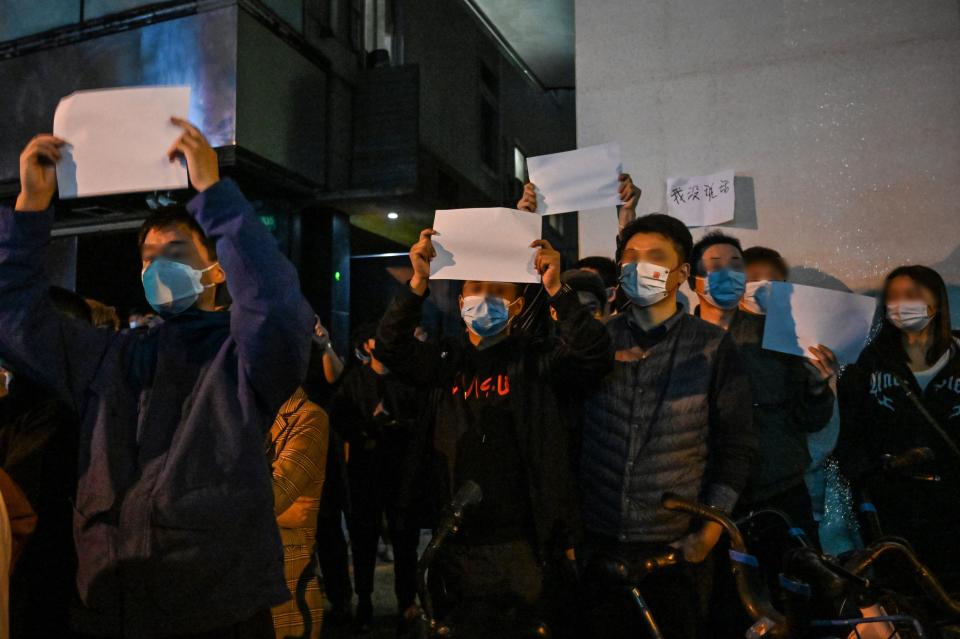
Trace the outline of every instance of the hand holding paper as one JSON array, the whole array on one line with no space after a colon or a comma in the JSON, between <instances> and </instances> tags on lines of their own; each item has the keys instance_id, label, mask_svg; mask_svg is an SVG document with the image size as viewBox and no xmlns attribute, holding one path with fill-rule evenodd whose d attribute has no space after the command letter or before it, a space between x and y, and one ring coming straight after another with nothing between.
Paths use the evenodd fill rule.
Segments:
<instances>
[{"instance_id":1,"label":"hand holding paper","mask_svg":"<svg viewBox=\"0 0 960 639\"><path fill-rule=\"evenodd\" d=\"M433 279L446 279L505 282L536 283L540 280L535 264L535 252L530 243L541 238L542 220L539 216L507 208L484 208L477 209L438 210L435 215L434 226L428 239L435 256L430 263L429 277ZM425 247L418 254L425 254ZM421 233L421 243L425 239Z\"/></svg>"},{"instance_id":2,"label":"hand holding paper","mask_svg":"<svg viewBox=\"0 0 960 639\"><path fill-rule=\"evenodd\" d=\"M54 134L69 141L57 166L57 176L61 198L69 198L119 193L187 188L187 170L179 163L170 163L164 153L180 131L170 119L172 115L186 117L189 107L190 87L136 87L77 92L61 100L54 115Z\"/></svg>"},{"instance_id":3,"label":"hand holding paper","mask_svg":"<svg viewBox=\"0 0 960 639\"><path fill-rule=\"evenodd\" d=\"M836 354L836 363L842 366L855 362L866 343L869 336L877 303L872 297L783 282L771 282L767 305L767 313L762 347L767 349L815 359L809 348L824 344Z\"/></svg>"},{"instance_id":4,"label":"hand holding paper","mask_svg":"<svg viewBox=\"0 0 960 639\"><path fill-rule=\"evenodd\" d=\"M200 193L219 181L219 167L218 158L215 151L200 131L194 126L185 120L173 116L169 121L184 131L174 142L167 151L167 155L170 162L175 162L179 157L183 157L186 161L191 182L194 188Z\"/></svg>"},{"instance_id":5,"label":"hand holding paper","mask_svg":"<svg viewBox=\"0 0 960 639\"><path fill-rule=\"evenodd\" d=\"M413 276L410 282L410 287L416 294L421 296L425 294L430 276L431 267L430 262L437 254L432 242L432 237L438 234L432 229L426 229L420 232L419 241L410 249L410 259L413 270Z\"/></svg>"},{"instance_id":6,"label":"hand holding paper","mask_svg":"<svg viewBox=\"0 0 960 639\"><path fill-rule=\"evenodd\" d=\"M546 240L537 240L530 244L530 248L539 248L535 256L534 264L537 271L541 275L542 283L548 294L552 297L558 293L562 285L561 280L561 254Z\"/></svg>"},{"instance_id":7,"label":"hand holding paper","mask_svg":"<svg viewBox=\"0 0 960 639\"><path fill-rule=\"evenodd\" d=\"M20 171L21 189L16 202L16 211L45 211L49 206L57 187L55 165L61 158L61 149L66 142L50 134L42 134L33 138L25 148L20 157Z\"/></svg>"}]
</instances>

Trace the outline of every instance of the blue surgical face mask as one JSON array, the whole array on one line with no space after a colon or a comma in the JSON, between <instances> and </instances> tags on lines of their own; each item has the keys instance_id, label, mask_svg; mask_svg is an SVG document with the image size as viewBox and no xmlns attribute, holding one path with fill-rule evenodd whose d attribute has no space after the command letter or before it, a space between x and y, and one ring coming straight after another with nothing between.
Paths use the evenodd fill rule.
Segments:
<instances>
[{"instance_id":1,"label":"blue surgical face mask","mask_svg":"<svg viewBox=\"0 0 960 639\"><path fill-rule=\"evenodd\" d=\"M461 311L461 315L469 330L480 337L484 338L493 336L502 332L507 328L509 321L509 308L511 304L502 298L496 297L468 296L463 298L463 303Z\"/></svg>"},{"instance_id":2,"label":"blue surgical face mask","mask_svg":"<svg viewBox=\"0 0 960 639\"><path fill-rule=\"evenodd\" d=\"M705 280L703 296L708 302L721 309L731 309L737 306L745 291L746 285L746 274L740 271L725 268L709 273Z\"/></svg>"},{"instance_id":3,"label":"blue surgical face mask","mask_svg":"<svg viewBox=\"0 0 960 639\"><path fill-rule=\"evenodd\" d=\"M204 289L215 285L202 283L202 274L216 267L217 262L202 270L195 269L186 264L164 258L156 258L142 271L142 280L147 301L157 312L167 315L177 315L193 306Z\"/></svg>"},{"instance_id":4,"label":"blue surgical face mask","mask_svg":"<svg viewBox=\"0 0 960 639\"><path fill-rule=\"evenodd\" d=\"M670 270L665 267L646 262L633 262L622 265L621 274L619 279L622 290L632 303L641 307L648 307L666 298L668 294L667 287L667 282Z\"/></svg>"}]
</instances>

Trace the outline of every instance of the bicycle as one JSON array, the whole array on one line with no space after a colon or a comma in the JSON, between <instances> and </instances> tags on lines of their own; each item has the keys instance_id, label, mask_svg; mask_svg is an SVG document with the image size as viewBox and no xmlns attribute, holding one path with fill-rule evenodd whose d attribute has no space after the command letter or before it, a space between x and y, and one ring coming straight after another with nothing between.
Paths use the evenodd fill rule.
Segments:
<instances>
[{"instance_id":1,"label":"bicycle","mask_svg":"<svg viewBox=\"0 0 960 639\"><path fill-rule=\"evenodd\" d=\"M469 480L457 492L447 507L430 541L418 563L418 594L420 601L420 619L422 626L421 635L429 639L448 639L464 635L471 636L484 627L472 628L473 620L460 620L460 625L448 623L437 618L429 580L430 571L437 559L444 544L459 532L465 508L482 500L481 486ZM542 622L534 621L529 628L521 628L526 636L548 639L551 633L548 626ZM520 629L512 628L519 633Z\"/></svg>"},{"instance_id":2,"label":"bicycle","mask_svg":"<svg viewBox=\"0 0 960 639\"><path fill-rule=\"evenodd\" d=\"M688 502L666 494L661 503L667 509L679 511L720 524L731 541L731 565L740 599L753 624L746 634L749 639L763 637L790 639L837 637L837 630L846 630L844 637L926 637L926 631L918 620L908 615L885 614L881 600L889 591L877 587L866 574L880 558L894 554L907 559L914 570L913 576L936 605L952 614L960 613L960 604L946 593L934 575L921 563L907 546L894 541L883 541L855 554L842 564L820 554L803 538L798 539L799 546L786 554L780 580L783 590L783 613L773 605L762 589L758 561L749 552L743 536L736 524L722 512L705 505ZM845 604L836 603L854 601L860 616L844 614ZM789 528L793 528L785 514L768 510L777 514Z\"/></svg>"}]
</instances>

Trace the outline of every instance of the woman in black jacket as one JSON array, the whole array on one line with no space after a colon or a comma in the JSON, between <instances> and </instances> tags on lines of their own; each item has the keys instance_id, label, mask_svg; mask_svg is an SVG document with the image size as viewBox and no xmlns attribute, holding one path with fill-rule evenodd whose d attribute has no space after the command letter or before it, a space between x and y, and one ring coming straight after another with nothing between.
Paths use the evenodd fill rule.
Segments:
<instances>
[{"instance_id":1,"label":"woman in black jacket","mask_svg":"<svg viewBox=\"0 0 960 639\"><path fill-rule=\"evenodd\" d=\"M960 455L956 452L960 442L960 344L951 333L949 304L944 281L938 273L924 266L902 266L888 274L883 288L880 332L854 365L840 379L841 432L836 452L841 468L856 490L868 488L885 534L901 536L909 540L922 560L948 585L960 586L960 544L954 542L960 530ZM935 452L935 459L900 474L882 471L882 455L896 455L917 447L928 447ZM931 424L907 392L908 388L937 424ZM931 475L940 476L940 481L929 481Z\"/></svg>"}]
</instances>

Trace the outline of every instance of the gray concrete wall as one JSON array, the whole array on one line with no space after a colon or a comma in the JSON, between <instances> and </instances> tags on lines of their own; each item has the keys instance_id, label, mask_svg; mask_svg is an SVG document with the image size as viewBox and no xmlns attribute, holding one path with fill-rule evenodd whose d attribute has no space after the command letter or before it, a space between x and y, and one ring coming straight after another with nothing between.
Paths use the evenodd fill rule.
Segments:
<instances>
[{"instance_id":1,"label":"gray concrete wall","mask_svg":"<svg viewBox=\"0 0 960 639\"><path fill-rule=\"evenodd\" d=\"M761 244L780 249L796 268L797 280L864 291L877 288L886 272L902 263L923 263L939 269L951 288L954 321L960 318L960 9L956 0L699 0L576 0L577 121L579 146L615 140L624 146L624 165L644 191L640 211L663 210L666 177L704 174L731 167L752 180L752 192L737 193L742 202L754 195L756 211L745 211L732 230L747 245Z\"/></svg>"}]
</instances>

